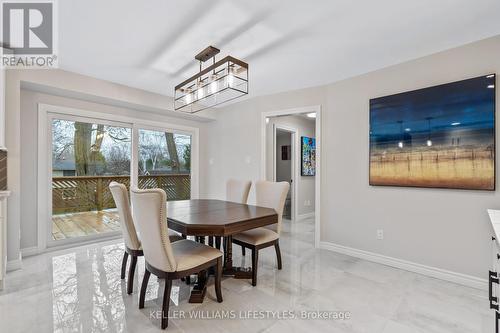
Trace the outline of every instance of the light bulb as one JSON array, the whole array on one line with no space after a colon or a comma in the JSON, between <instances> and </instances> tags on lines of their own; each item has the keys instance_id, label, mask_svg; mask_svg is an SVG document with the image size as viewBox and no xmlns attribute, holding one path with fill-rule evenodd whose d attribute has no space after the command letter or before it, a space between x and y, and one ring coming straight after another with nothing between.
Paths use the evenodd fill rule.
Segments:
<instances>
[{"instance_id":1,"label":"light bulb","mask_svg":"<svg viewBox=\"0 0 500 333\"><path fill-rule=\"evenodd\" d=\"M398 141L398 146L399 148L403 148L403 146L404 146L402 141L400 141L399 143Z\"/></svg>"},{"instance_id":2,"label":"light bulb","mask_svg":"<svg viewBox=\"0 0 500 333\"><path fill-rule=\"evenodd\" d=\"M192 97L191 93L187 93L185 96L185 100L186 104L190 104L192 101Z\"/></svg>"},{"instance_id":3,"label":"light bulb","mask_svg":"<svg viewBox=\"0 0 500 333\"><path fill-rule=\"evenodd\" d=\"M212 81L214 82L210 83L209 88L210 94L212 94L216 93L217 89L217 81Z\"/></svg>"},{"instance_id":4,"label":"light bulb","mask_svg":"<svg viewBox=\"0 0 500 333\"><path fill-rule=\"evenodd\" d=\"M432 141L431 140L427 140L426 144L427 144L428 147L432 146Z\"/></svg>"},{"instance_id":5,"label":"light bulb","mask_svg":"<svg viewBox=\"0 0 500 333\"><path fill-rule=\"evenodd\" d=\"M198 87L197 93L197 97L198 99L202 99L204 96L204 89L205 88L201 87L199 89Z\"/></svg>"}]
</instances>

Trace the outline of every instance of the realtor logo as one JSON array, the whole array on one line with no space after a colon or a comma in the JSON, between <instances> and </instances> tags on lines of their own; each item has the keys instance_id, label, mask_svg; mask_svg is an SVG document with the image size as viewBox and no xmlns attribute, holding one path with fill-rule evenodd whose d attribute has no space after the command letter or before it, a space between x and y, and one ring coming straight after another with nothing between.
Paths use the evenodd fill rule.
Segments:
<instances>
[{"instance_id":1,"label":"realtor logo","mask_svg":"<svg viewBox=\"0 0 500 333\"><path fill-rule=\"evenodd\" d=\"M2 65L8 67L23 68L48 68L55 67L55 62L57 58L54 53L55 47L55 28L54 1L46 1L26 2L20 2L2 1L2 38L4 51L2 55Z\"/></svg>"},{"instance_id":2,"label":"realtor logo","mask_svg":"<svg viewBox=\"0 0 500 333\"><path fill-rule=\"evenodd\" d=\"M14 54L52 54L53 48L53 3L3 3L3 42L12 50Z\"/></svg>"}]
</instances>

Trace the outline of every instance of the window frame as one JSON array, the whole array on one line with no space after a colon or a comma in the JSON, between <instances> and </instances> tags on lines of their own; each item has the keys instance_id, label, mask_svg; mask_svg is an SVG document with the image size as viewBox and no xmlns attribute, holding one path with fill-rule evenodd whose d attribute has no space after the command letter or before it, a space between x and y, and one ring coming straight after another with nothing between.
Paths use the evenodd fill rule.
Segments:
<instances>
[{"instance_id":1,"label":"window frame","mask_svg":"<svg viewBox=\"0 0 500 333\"><path fill-rule=\"evenodd\" d=\"M37 183L38 211L37 231L38 237L38 250L43 251L48 248L69 246L94 242L98 240L112 239L121 237L121 232L117 231L60 240L52 240L52 127L52 120L57 119L131 128L131 148L130 187L138 185L138 153L139 133L140 129L152 130L177 134L191 135L191 199L197 199L199 195L199 128L175 124L169 119L163 119L159 121L148 120L132 117L60 106L38 103L38 179Z\"/></svg>"}]
</instances>

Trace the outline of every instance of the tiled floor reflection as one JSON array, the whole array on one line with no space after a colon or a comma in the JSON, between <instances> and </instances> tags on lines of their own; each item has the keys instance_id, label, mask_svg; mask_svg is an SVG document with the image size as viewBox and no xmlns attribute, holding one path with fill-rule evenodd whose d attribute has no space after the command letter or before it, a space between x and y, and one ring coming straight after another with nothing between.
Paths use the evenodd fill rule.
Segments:
<instances>
[{"instance_id":1,"label":"tiled floor reflection","mask_svg":"<svg viewBox=\"0 0 500 333\"><path fill-rule=\"evenodd\" d=\"M313 219L295 222L285 221L281 242L283 258L283 270L277 271L274 249L261 250L258 286L253 288L248 280L223 279L223 304L216 303L213 285L209 286L204 304L188 304L189 287L179 281L174 284L171 301L171 310L181 310L185 313L214 314L217 309L247 314L253 311L275 311L283 313L289 311L313 313L317 311L349 311L352 317L348 320L307 319L280 319L271 316L261 319L203 319L183 318L171 319L167 332L347 332L388 333L461 332L493 332L493 317L488 309L485 292L453 284L354 258L313 248L314 228ZM159 321L150 315L160 309L159 291L163 291L163 282L151 277L146 299L146 309L138 310L138 289L144 270L144 260L139 260L133 295L128 296L125 291L125 281L119 278L123 244L115 241L70 249L27 258L23 262L23 270L8 273L6 290L0 293L0 332L142 332L159 331ZM242 259L240 249L235 245L235 262L250 265L250 252Z\"/></svg>"}]
</instances>

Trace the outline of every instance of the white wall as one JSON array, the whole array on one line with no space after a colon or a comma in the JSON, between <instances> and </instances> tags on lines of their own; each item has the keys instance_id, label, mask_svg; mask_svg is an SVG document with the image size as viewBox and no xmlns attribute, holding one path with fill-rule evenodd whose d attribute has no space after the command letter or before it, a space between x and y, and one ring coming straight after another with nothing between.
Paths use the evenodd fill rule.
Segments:
<instances>
[{"instance_id":1,"label":"white wall","mask_svg":"<svg viewBox=\"0 0 500 333\"><path fill-rule=\"evenodd\" d=\"M167 123L177 124L199 128L200 142L206 141L205 121L209 121L209 117L187 117L171 111L172 99L168 97L61 70L8 70L6 80L6 146L9 150L8 171L8 186L12 193L9 199L8 234L8 259L11 267L20 267L21 248L29 249L37 245L36 187L37 153L37 103L42 103L65 106L111 114L109 115L122 115ZM200 160L206 160L205 146L200 145ZM43 93L25 90L22 86L39 89L52 93ZM200 180L200 192L203 188L204 182ZM62 97L61 94L65 94L70 97Z\"/></svg>"},{"instance_id":2,"label":"white wall","mask_svg":"<svg viewBox=\"0 0 500 333\"><path fill-rule=\"evenodd\" d=\"M261 112L312 105L322 105L321 241L338 244L468 275L484 278L489 265L490 227L486 211L487 207L500 209L500 193L495 192L385 187L372 187L368 186L369 132L369 98L377 97L463 79L500 71L500 36L492 38L329 85L256 98L231 105L217 112L217 121L208 125L210 141L207 156L213 158L213 164L208 167L208 195L220 196L223 191L223 181L228 177L259 179L266 176L259 173L260 153L260 116ZM384 229L385 240L376 240L376 229Z\"/></svg>"},{"instance_id":3,"label":"white wall","mask_svg":"<svg viewBox=\"0 0 500 333\"><path fill-rule=\"evenodd\" d=\"M299 94L292 92L260 97L215 110L217 120L207 124L208 137L206 155L208 163L205 173L206 177L202 197L225 198L225 181L230 178L255 180L266 179L265 175L260 175L261 163L261 125L260 112L265 111L273 111L304 106L323 104L327 101L325 97L326 87L304 89ZM251 190L249 202L253 202L254 196Z\"/></svg>"},{"instance_id":4,"label":"white wall","mask_svg":"<svg viewBox=\"0 0 500 333\"><path fill-rule=\"evenodd\" d=\"M273 117L269 118L269 122L266 126L266 180L272 180L273 176L273 152L272 148L273 140L273 126L274 124L292 128L297 130L296 143L297 148L295 154L298 177L294 177L297 184L298 206L297 212L299 216L314 212L315 202L315 177L305 176L300 175L301 158L300 151L300 136L315 137L315 122L298 115L287 116ZM278 157L282 153L277 150Z\"/></svg>"}]
</instances>

